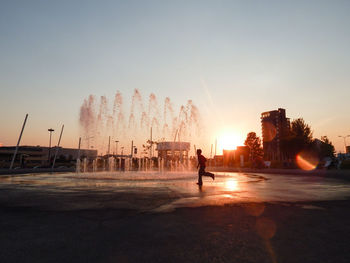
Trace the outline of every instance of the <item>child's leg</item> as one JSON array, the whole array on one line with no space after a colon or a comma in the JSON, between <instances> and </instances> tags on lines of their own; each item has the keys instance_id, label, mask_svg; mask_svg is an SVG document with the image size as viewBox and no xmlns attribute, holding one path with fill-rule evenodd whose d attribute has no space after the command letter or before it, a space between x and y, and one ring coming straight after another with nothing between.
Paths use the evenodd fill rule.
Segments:
<instances>
[{"instance_id":1,"label":"child's leg","mask_svg":"<svg viewBox=\"0 0 350 263\"><path fill-rule=\"evenodd\" d=\"M214 174L209 172L205 172L205 174L203 175L210 177L214 180L215 179L215 175Z\"/></svg>"},{"instance_id":2,"label":"child's leg","mask_svg":"<svg viewBox=\"0 0 350 263\"><path fill-rule=\"evenodd\" d=\"M202 176L205 175L205 170L202 168L200 168L198 172L198 184L201 185L203 184L202 180Z\"/></svg>"}]
</instances>

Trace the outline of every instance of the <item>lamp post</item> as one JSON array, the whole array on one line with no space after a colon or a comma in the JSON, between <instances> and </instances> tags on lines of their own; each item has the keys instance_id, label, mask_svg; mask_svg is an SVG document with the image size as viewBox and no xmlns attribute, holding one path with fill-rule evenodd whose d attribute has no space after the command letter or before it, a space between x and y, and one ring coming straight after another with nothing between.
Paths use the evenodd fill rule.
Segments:
<instances>
[{"instance_id":1,"label":"lamp post","mask_svg":"<svg viewBox=\"0 0 350 263\"><path fill-rule=\"evenodd\" d=\"M54 132L54 129L50 128L48 130L50 134L49 139L49 143L48 158L49 163L50 162L51 154L51 144L52 132Z\"/></svg>"},{"instance_id":2,"label":"lamp post","mask_svg":"<svg viewBox=\"0 0 350 263\"><path fill-rule=\"evenodd\" d=\"M339 137L343 138L344 142L344 151L345 149L344 153L346 153L346 146L347 148L346 142L346 138L349 137L350 137L350 135L343 136L339 135L338 137Z\"/></svg>"},{"instance_id":3,"label":"lamp post","mask_svg":"<svg viewBox=\"0 0 350 263\"><path fill-rule=\"evenodd\" d=\"M118 155L118 142L120 141L117 140L115 141L116 145L116 155Z\"/></svg>"},{"instance_id":4,"label":"lamp post","mask_svg":"<svg viewBox=\"0 0 350 263\"><path fill-rule=\"evenodd\" d=\"M124 147L121 147L121 155L123 155L123 151Z\"/></svg>"}]
</instances>

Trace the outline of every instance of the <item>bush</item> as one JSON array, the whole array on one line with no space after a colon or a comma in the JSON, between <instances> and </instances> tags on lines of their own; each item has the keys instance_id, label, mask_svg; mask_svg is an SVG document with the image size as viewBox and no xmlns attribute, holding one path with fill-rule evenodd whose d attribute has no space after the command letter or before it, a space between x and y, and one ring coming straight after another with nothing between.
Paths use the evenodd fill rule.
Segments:
<instances>
[{"instance_id":1,"label":"bush","mask_svg":"<svg viewBox=\"0 0 350 263\"><path fill-rule=\"evenodd\" d=\"M350 160L343 160L340 166L340 169L350 169Z\"/></svg>"},{"instance_id":2,"label":"bush","mask_svg":"<svg viewBox=\"0 0 350 263\"><path fill-rule=\"evenodd\" d=\"M271 161L270 169L271 168L284 168L283 162L279 161Z\"/></svg>"}]
</instances>

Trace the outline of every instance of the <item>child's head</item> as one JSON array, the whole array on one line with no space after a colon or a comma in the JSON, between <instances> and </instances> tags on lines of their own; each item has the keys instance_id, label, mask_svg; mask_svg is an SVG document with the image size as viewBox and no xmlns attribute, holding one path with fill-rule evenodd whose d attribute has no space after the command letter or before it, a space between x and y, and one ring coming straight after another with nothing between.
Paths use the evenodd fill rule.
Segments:
<instances>
[{"instance_id":1,"label":"child's head","mask_svg":"<svg viewBox=\"0 0 350 263\"><path fill-rule=\"evenodd\" d=\"M203 152L202 151L201 149L197 149L197 155L199 155Z\"/></svg>"}]
</instances>

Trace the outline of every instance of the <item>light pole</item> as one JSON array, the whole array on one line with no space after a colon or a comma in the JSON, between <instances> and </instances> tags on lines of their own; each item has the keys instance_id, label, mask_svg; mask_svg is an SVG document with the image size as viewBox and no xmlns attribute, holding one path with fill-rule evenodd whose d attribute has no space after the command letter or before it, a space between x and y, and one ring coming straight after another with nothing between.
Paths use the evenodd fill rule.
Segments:
<instances>
[{"instance_id":1,"label":"light pole","mask_svg":"<svg viewBox=\"0 0 350 263\"><path fill-rule=\"evenodd\" d=\"M52 132L55 130L51 128L48 129L48 130L50 134L49 139L49 143L48 158L49 163L50 162L51 154L51 144Z\"/></svg>"},{"instance_id":2,"label":"light pole","mask_svg":"<svg viewBox=\"0 0 350 263\"><path fill-rule=\"evenodd\" d=\"M116 155L118 155L118 142L120 141L117 140L115 141L116 145Z\"/></svg>"},{"instance_id":3,"label":"light pole","mask_svg":"<svg viewBox=\"0 0 350 263\"><path fill-rule=\"evenodd\" d=\"M121 147L121 154L123 157L123 151L124 147Z\"/></svg>"},{"instance_id":4,"label":"light pole","mask_svg":"<svg viewBox=\"0 0 350 263\"><path fill-rule=\"evenodd\" d=\"M346 146L347 148L346 142L346 138L349 137L350 137L350 135L343 136L339 135L338 137L339 137L343 138L344 142L344 151L345 149L344 153L346 153Z\"/></svg>"}]
</instances>

